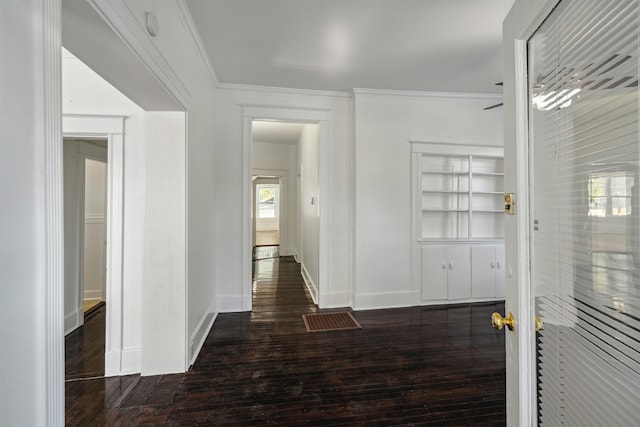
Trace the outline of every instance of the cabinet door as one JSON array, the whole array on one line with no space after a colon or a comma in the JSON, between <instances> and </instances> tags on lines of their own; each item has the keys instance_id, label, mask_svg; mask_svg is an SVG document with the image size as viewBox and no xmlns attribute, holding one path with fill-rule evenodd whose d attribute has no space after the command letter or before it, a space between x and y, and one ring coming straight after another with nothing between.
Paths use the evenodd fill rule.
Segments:
<instances>
[{"instance_id":1,"label":"cabinet door","mask_svg":"<svg viewBox=\"0 0 640 427\"><path fill-rule=\"evenodd\" d=\"M421 268L422 300L447 300L447 255L446 248L440 247L424 247L421 252Z\"/></svg>"},{"instance_id":2,"label":"cabinet door","mask_svg":"<svg viewBox=\"0 0 640 427\"><path fill-rule=\"evenodd\" d=\"M496 248L492 246L480 246L471 248L472 282L472 298L492 298L496 296Z\"/></svg>"},{"instance_id":3,"label":"cabinet door","mask_svg":"<svg viewBox=\"0 0 640 427\"><path fill-rule=\"evenodd\" d=\"M496 247L495 251L496 255L495 257L496 261L495 292L497 298L505 298L505 250L503 245Z\"/></svg>"},{"instance_id":4,"label":"cabinet door","mask_svg":"<svg viewBox=\"0 0 640 427\"><path fill-rule=\"evenodd\" d=\"M448 263L447 262L448 275L448 300L467 299L471 297L471 274L470 251L470 247L466 246L447 247Z\"/></svg>"}]
</instances>

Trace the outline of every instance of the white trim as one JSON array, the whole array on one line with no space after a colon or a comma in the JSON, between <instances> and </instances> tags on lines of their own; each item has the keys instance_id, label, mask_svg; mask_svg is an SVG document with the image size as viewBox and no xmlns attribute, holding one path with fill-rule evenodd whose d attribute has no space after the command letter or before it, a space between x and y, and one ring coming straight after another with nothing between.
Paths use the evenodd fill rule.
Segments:
<instances>
[{"instance_id":1,"label":"white trim","mask_svg":"<svg viewBox=\"0 0 640 427\"><path fill-rule=\"evenodd\" d=\"M104 224L105 216L106 215L100 214L85 214L84 221L85 224Z\"/></svg>"},{"instance_id":2,"label":"white trim","mask_svg":"<svg viewBox=\"0 0 640 427\"><path fill-rule=\"evenodd\" d=\"M79 326L82 325L83 320L84 316L83 310L82 308L76 309L71 312L64 317L64 332L65 336L74 330Z\"/></svg>"},{"instance_id":3,"label":"white trim","mask_svg":"<svg viewBox=\"0 0 640 427\"><path fill-rule=\"evenodd\" d=\"M140 366L135 369L129 364L127 370L123 370L123 340L122 336L123 320L123 242L124 220L124 140L125 116L81 115L63 115L63 131L65 137L94 137L108 140L107 185L107 253L106 302L105 376L121 375L125 373L140 372Z\"/></svg>"},{"instance_id":4,"label":"white trim","mask_svg":"<svg viewBox=\"0 0 640 427\"><path fill-rule=\"evenodd\" d=\"M490 157L503 157L504 153L504 146L498 146L477 145L469 144L445 143L440 143L416 141L410 141L411 149L411 153L439 154L452 155L468 155Z\"/></svg>"},{"instance_id":5,"label":"white trim","mask_svg":"<svg viewBox=\"0 0 640 427\"><path fill-rule=\"evenodd\" d=\"M229 313L233 312L248 311L244 307L246 306L247 302L245 297L241 294L237 294L235 295L217 295L217 302L216 306L219 313ZM249 295L249 305L251 302L251 298Z\"/></svg>"},{"instance_id":6,"label":"white trim","mask_svg":"<svg viewBox=\"0 0 640 427\"><path fill-rule=\"evenodd\" d=\"M95 300L99 301L102 300L103 294L102 290L84 290L83 295L83 299L82 297L83 302L89 300Z\"/></svg>"},{"instance_id":7,"label":"white trim","mask_svg":"<svg viewBox=\"0 0 640 427\"><path fill-rule=\"evenodd\" d=\"M355 88L354 87L353 92L356 97L367 96L367 97L398 98L425 98L448 99L467 99L490 100L501 100L503 96L499 94L479 93L468 93L446 92L414 91L386 90L378 89Z\"/></svg>"},{"instance_id":8,"label":"white trim","mask_svg":"<svg viewBox=\"0 0 640 427\"><path fill-rule=\"evenodd\" d=\"M536 401L534 314L531 302L529 243L529 182L528 99L527 42L561 0L545 0L533 2L517 0L505 20L504 26L505 86L505 141L512 141L504 144L508 156L505 163L505 192L516 191L516 215L506 217L506 304L505 311L514 313L518 327L512 332L507 333L506 347L507 351L507 424L530 426L537 426ZM515 277L510 273L515 262ZM515 166L509 166L514 160Z\"/></svg>"},{"instance_id":9,"label":"white trim","mask_svg":"<svg viewBox=\"0 0 640 427\"><path fill-rule=\"evenodd\" d=\"M205 341L217 317L217 313L212 305L206 312L198 324L190 338L190 359L188 362L190 367L194 364Z\"/></svg>"},{"instance_id":10,"label":"white trim","mask_svg":"<svg viewBox=\"0 0 640 427\"><path fill-rule=\"evenodd\" d=\"M287 221L291 220L287 216L287 204L291 202L287 197L288 191L290 191L287 180L290 174L288 170L274 170L255 168L252 171L252 185L256 185L253 182L253 176L274 176L279 178L279 188L278 215L278 226L280 246L279 254L283 256L282 244L286 242L289 243L287 239L289 238L288 233ZM256 229L254 229L252 223L252 243L255 244L255 240L253 239ZM253 218L257 221L257 218Z\"/></svg>"},{"instance_id":11,"label":"white trim","mask_svg":"<svg viewBox=\"0 0 640 427\"><path fill-rule=\"evenodd\" d=\"M318 304L318 288L311 277L304 265L305 264L301 264L301 273L304 283L312 298L314 304Z\"/></svg>"},{"instance_id":12,"label":"white trim","mask_svg":"<svg viewBox=\"0 0 640 427\"><path fill-rule=\"evenodd\" d=\"M306 97L311 96L329 98L352 98L352 94L348 92L328 91L279 87L252 85L229 83L224 83L218 82L217 89L224 92L243 92L276 95L304 96Z\"/></svg>"},{"instance_id":13,"label":"white trim","mask_svg":"<svg viewBox=\"0 0 640 427\"><path fill-rule=\"evenodd\" d=\"M405 307L415 306L417 301L420 301L420 292L415 290L410 291L394 292L386 292L363 294L357 294L355 301L355 309L360 310L381 309Z\"/></svg>"},{"instance_id":14,"label":"white trim","mask_svg":"<svg viewBox=\"0 0 640 427\"><path fill-rule=\"evenodd\" d=\"M42 1L42 16L41 25L43 50L42 55L44 70L36 75L42 77L42 105L42 129L44 160L45 169L42 178L44 182L44 232L45 238L44 257L45 263L44 276L45 298L44 317L46 362L44 367L45 381L45 421L47 426L63 426L65 417L64 380L64 284L63 183L62 107L61 83L62 79L61 62L61 0ZM37 32L37 21L34 16L33 32Z\"/></svg>"},{"instance_id":15,"label":"white trim","mask_svg":"<svg viewBox=\"0 0 640 427\"><path fill-rule=\"evenodd\" d=\"M529 147L528 102L527 41L515 41L516 57L516 128L517 176L516 180L517 210L518 258L518 315L520 324L526 326L519 328L518 350L519 354L519 381L520 386L519 397L520 419L521 425L537 425L536 395L535 334L533 328L525 325L534 325L534 317L533 308L531 303L533 296L530 292L529 211ZM505 306L505 315L509 311Z\"/></svg>"},{"instance_id":16,"label":"white trim","mask_svg":"<svg viewBox=\"0 0 640 427\"><path fill-rule=\"evenodd\" d=\"M179 14L185 27L188 32L197 51L212 81L214 87L218 86L218 79L207 52L205 48L189 9L184 0L177 0L177 5L179 10Z\"/></svg>"},{"instance_id":17,"label":"white trim","mask_svg":"<svg viewBox=\"0 0 640 427\"><path fill-rule=\"evenodd\" d=\"M187 110L190 104L192 97L186 86L147 34L144 28L136 19L134 12L125 0L87 0L101 17L151 72L166 90L172 96Z\"/></svg>"},{"instance_id":18,"label":"white trim","mask_svg":"<svg viewBox=\"0 0 640 427\"><path fill-rule=\"evenodd\" d=\"M281 246L279 250L279 255L282 256L294 256L294 259L296 256L296 252L294 248L284 247Z\"/></svg>"},{"instance_id":19,"label":"white trim","mask_svg":"<svg viewBox=\"0 0 640 427\"><path fill-rule=\"evenodd\" d=\"M139 373L142 362L142 350L139 346L134 348L126 348L122 349L119 355L121 362L121 374L123 375Z\"/></svg>"},{"instance_id":20,"label":"white trim","mask_svg":"<svg viewBox=\"0 0 640 427\"><path fill-rule=\"evenodd\" d=\"M319 277L317 287L319 301L324 301L323 295L329 292L328 281L329 266L328 262L329 209L330 197L324 195L330 194L329 183L330 170L329 155L330 111L322 109L308 109L289 107L272 107L245 105L243 109L243 200L242 211L244 216L242 230L242 288L243 310L247 311L251 310L252 281L251 272L252 244L250 211L252 204L251 192L252 178L252 146L251 129L252 121L258 119L277 120L291 122L315 123L319 125L319 185L318 200L320 213L319 226Z\"/></svg>"}]
</instances>

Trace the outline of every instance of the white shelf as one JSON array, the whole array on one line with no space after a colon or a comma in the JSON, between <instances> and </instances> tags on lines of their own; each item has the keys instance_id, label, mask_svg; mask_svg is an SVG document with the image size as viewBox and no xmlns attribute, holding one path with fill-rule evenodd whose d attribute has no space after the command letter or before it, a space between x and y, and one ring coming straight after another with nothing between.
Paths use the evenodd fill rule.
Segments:
<instances>
[{"instance_id":1,"label":"white shelf","mask_svg":"<svg viewBox=\"0 0 640 427\"><path fill-rule=\"evenodd\" d=\"M423 174L434 175L438 175L457 176L465 176L469 175L469 171L424 171Z\"/></svg>"},{"instance_id":2,"label":"white shelf","mask_svg":"<svg viewBox=\"0 0 640 427\"><path fill-rule=\"evenodd\" d=\"M467 209L433 209L427 208L422 210L422 212L435 212L454 213L466 213L470 211Z\"/></svg>"},{"instance_id":3,"label":"white shelf","mask_svg":"<svg viewBox=\"0 0 640 427\"><path fill-rule=\"evenodd\" d=\"M416 170L414 181L417 185L414 204L417 214L415 225L416 240L423 241L439 240L462 241L471 241L504 238L503 201L503 181L504 177L503 158L495 153L495 147L492 147L487 155L483 155L477 146L469 146L468 154L455 153L451 155L442 152L430 153L428 143L414 151Z\"/></svg>"},{"instance_id":4,"label":"white shelf","mask_svg":"<svg viewBox=\"0 0 640 427\"><path fill-rule=\"evenodd\" d=\"M469 194L469 190L461 191L457 191L437 190L422 190L423 193L445 194L454 194L459 195L457 194L465 195ZM501 193L495 193L498 194L503 194ZM473 192L476 193L478 192Z\"/></svg>"},{"instance_id":5,"label":"white shelf","mask_svg":"<svg viewBox=\"0 0 640 427\"><path fill-rule=\"evenodd\" d=\"M490 176L503 177L504 175L504 173L500 172L501 173L493 172L478 172L472 171L472 175L483 176Z\"/></svg>"}]
</instances>

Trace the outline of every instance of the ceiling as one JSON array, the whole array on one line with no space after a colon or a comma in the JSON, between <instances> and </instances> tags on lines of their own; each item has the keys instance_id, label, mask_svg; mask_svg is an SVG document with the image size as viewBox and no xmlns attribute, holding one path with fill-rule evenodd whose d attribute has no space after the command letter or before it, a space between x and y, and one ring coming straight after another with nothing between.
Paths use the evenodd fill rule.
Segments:
<instances>
[{"instance_id":1,"label":"ceiling","mask_svg":"<svg viewBox=\"0 0 640 427\"><path fill-rule=\"evenodd\" d=\"M255 142L261 142L282 144L297 145L304 125L300 123L286 123L267 121L260 121L256 120L252 122L252 140Z\"/></svg>"},{"instance_id":2,"label":"ceiling","mask_svg":"<svg viewBox=\"0 0 640 427\"><path fill-rule=\"evenodd\" d=\"M514 0L244 0L186 0L201 38L220 82L225 83L334 91L349 91L354 88L414 91L472 93L500 93L502 89L493 84L502 80L502 23Z\"/></svg>"}]
</instances>

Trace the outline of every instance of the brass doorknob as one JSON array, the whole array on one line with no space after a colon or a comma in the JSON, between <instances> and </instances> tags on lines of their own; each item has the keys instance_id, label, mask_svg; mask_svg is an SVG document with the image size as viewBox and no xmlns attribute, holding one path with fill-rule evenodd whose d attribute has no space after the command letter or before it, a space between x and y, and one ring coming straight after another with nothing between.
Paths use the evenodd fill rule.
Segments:
<instances>
[{"instance_id":1,"label":"brass doorknob","mask_svg":"<svg viewBox=\"0 0 640 427\"><path fill-rule=\"evenodd\" d=\"M535 316L535 328L536 332L542 330L543 328L543 322L540 318L539 316Z\"/></svg>"},{"instance_id":2,"label":"brass doorknob","mask_svg":"<svg viewBox=\"0 0 640 427\"><path fill-rule=\"evenodd\" d=\"M491 318L492 322L492 326L496 329L501 330L505 325L511 332L514 328L515 324L515 320L511 312L508 313L506 317L502 317L498 312L494 312Z\"/></svg>"}]
</instances>

